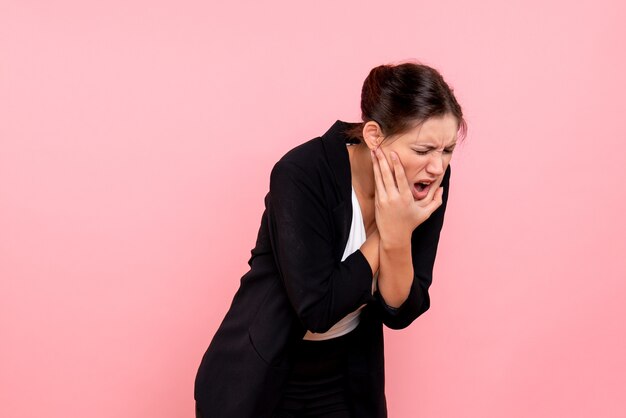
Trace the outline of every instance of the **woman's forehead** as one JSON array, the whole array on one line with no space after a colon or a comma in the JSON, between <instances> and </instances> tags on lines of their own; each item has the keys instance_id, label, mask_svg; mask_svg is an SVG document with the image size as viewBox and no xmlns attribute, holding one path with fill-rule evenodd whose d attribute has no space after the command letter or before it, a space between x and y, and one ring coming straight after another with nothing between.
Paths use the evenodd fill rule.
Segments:
<instances>
[{"instance_id":1,"label":"woman's forehead","mask_svg":"<svg viewBox=\"0 0 626 418\"><path fill-rule=\"evenodd\" d=\"M446 115L442 117L430 118L407 132L407 142L416 145L451 146L456 143L458 132L458 124L455 118L451 115Z\"/></svg>"}]
</instances>

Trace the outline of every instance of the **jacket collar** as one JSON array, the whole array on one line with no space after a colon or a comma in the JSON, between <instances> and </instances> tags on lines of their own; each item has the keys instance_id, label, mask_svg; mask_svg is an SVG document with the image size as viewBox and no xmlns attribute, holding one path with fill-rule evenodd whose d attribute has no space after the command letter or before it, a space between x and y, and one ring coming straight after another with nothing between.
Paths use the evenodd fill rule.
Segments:
<instances>
[{"instance_id":1,"label":"jacket collar","mask_svg":"<svg viewBox=\"0 0 626 418\"><path fill-rule=\"evenodd\" d=\"M341 195L341 200L351 200L351 174L349 156L346 144L359 142L343 133L348 129L358 124L338 120L321 136L327 159L336 181Z\"/></svg>"}]
</instances>

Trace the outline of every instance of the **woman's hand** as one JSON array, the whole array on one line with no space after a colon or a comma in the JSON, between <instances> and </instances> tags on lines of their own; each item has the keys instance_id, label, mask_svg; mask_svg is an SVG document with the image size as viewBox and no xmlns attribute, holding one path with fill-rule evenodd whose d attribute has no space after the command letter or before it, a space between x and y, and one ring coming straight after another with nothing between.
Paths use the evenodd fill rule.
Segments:
<instances>
[{"instance_id":1,"label":"woman's hand","mask_svg":"<svg viewBox=\"0 0 626 418\"><path fill-rule=\"evenodd\" d=\"M405 245L410 241L413 230L428 218L442 203L443 188L439 187L433 195L432 200L428 201L416 201L411 191L412 186L407 180L402 163L395 152L390 152L393 166L393 173L382 150L379 148L372 152L373 167L375 180L375 218L381 241L380 245L386 248L392 248Z\"/></svg>"}]
</instances>

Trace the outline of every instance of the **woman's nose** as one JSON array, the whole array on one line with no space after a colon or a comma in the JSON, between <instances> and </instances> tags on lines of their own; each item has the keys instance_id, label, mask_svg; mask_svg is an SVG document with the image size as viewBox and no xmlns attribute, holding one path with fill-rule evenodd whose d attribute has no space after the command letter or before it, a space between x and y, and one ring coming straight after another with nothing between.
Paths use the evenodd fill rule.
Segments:
<instances>
[{"instance_id":1,"label":"woman's nose","mask_svg":"<svg viewBox=\"0 0 626 418\"><path fill-rule=\"evenodd\" d=\"M444 173L444 168L443 153L434 152L431 158L427 167L427 171L433 175L438 176Z\"/></svg>"}]
</instances>

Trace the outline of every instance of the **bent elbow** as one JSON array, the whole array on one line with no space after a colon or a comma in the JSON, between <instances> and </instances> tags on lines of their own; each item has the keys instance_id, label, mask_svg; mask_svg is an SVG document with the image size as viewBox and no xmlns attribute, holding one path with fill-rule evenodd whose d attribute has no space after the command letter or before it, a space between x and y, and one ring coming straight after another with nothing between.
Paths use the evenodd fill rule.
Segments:
<instances>
[{"instance_id":1,"label":"bent elbow","mask_svg":"<svg viewBox=\"0 0 626 418\"><path fill-rule=\"evenodd\" d=\"M403 306L393 313L388 313L383 320L384 324L389 328L395 330L400 330L408 327L416 319L426 312L430 307L430 299L426 291L425 295L421 302L410 305Z\"/></svg>"},{"instance_id":2,"label":"bent elbow","mask_svg":"<svg viewBox=\"0 0 626 418\"><path fill-rule=\"evenodd\" d=\"M307 330L313 333L319 334L327 332L332 328L335 323L329 320L326 315L321 315L311 312L308 314L300 314L299 317L301 322Z\"/></svg>"},{"instance_id":3,"label":"bent elbow","mask_svg":"<svg viewBox=\"0 0 626 418\"><path fill-rule=\"evenodd\" d=\"M348 313L347 312L337 311L333 305L326 300L319 300L315 303L310 305L305 309L300 310L298 313L299 320L308 331L318 334L327 332Z\"/></svg>"}]
</instances>

